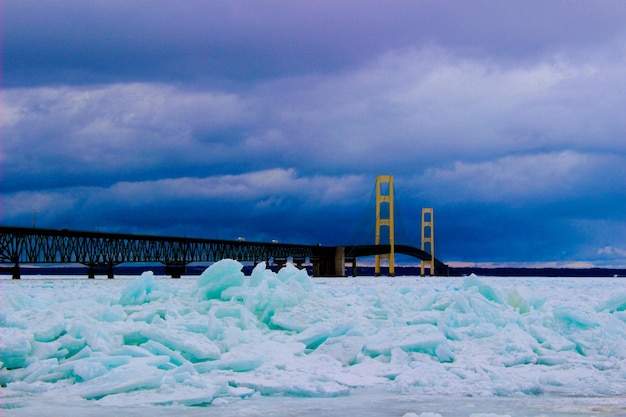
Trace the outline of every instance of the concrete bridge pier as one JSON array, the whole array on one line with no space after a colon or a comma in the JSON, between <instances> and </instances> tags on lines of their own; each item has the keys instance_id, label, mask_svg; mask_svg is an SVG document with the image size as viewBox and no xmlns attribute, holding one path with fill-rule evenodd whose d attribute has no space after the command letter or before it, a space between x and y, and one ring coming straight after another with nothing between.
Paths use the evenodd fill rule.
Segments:
<instances>
[{"instance_id":1,"label":"concrete bridge pier","mask_svg":"<svg viewBox=\"0 0 626 417\"><path fill-rule=\"evenodd\" d=\"M357 277L357 258L355 257L353 257L349 259L346 259L346 261L351 263L352 269L352 277Z\"/></svg>"},{"instance_id":2,"label":"concrete bridge pier","mask_svg":"<svg viewBox=\"0 0 626 417\"><path fill-rule=\"evenodd\" d=\"M274 258L273 260L273 264L277 266L279 270L283 268L286 264L287 263L287 259L285 258Z\"/></svg>"},{"instance_id":3,"label":"concrete bridge pier","mask_svg":"<svg viewBox=\"0 0 626 417\"><path fill-rule=\"evenodd\" d=\"M335 266L335 276L341 277L345 277L345 247L341 246L342 247L336 247L335 254L335 258L334 262Z\"/></svg>"},{"instance_id":4,"label":"concrete bridge pier","mask_svg":"<svg viewBox=\"0 0 626 417\"><path fill-rule=\"evenodd\" d=\"M306 260L305 258L298 258L294 257L293 260L293 262L297 268L302 269L303 264L307 261Z\"/></svg>"},{"instance_id":5,"label":"concrete bridge pier","mask_svg":"<svg viewBox=\"0 0 626 417\"><path fill-rule=\"evenodd\" d=\"M314 256L311 260L313 264L313 275L319 277L345 277L345 247L319 247Z\"/></svg>"},{"instance_id":6,"label":"concrete bridge pier","mask_svg":"<svg viewBox=\"0 0 626 417\"><path fill-rule=\"evenodd\" d=\"M181 264L166 264L165 269L165 275L169 275L173 278L181 278L181 276L187 273L187 269L186 268L187 264L183 263Z\"/></svg>"},{"instance_id":7,"label":"concrete bridge pier","mask_svg":"<svg viewBox=\"0 0 626 417\"><path fill-rule=\"evenodd\" d=\"M109 265L97 265L91 264L89 265L88 266L88 279L95 279L96 272L98 272L98 270L102 271L106 271L107 277L109 279L113 279L114 277L114 266L113 264Z\"/></svg>"}]
</instances>

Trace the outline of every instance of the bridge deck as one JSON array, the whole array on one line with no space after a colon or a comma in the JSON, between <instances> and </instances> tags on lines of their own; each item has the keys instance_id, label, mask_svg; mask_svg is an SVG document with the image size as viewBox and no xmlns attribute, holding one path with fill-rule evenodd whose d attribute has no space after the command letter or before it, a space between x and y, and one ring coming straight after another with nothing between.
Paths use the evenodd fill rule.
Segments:
<instances>
[{"instance_id":1,"label":"bridge deck","mask_svg":"<svg viewBox=\"0 0 626 417\"><path fill-rule=\"evenodd\" d=\"M169 267L173 275L180 275L187 264L195 262L214 262L228 258L246 262L274 261L280 263L290 259L297 263L311 262L314 266L314 276L343 276L346 272L341 270L346 259L390 253L390 245L366 245L342 247L340 252L337 247L314 245L239 241L178 237L153 236L129 234L28 228L0 226L0 264L13 264L13 278L19 278L19 264L56 263L76 263L86 265L92 268L108 268L111 277L114 266L124 263L161 263ZM409 255L421 260L431 260L430 255L415 247L404 245L395 245L395 252ZM446 266L437 260L437 267ZM343 258L337 258L338 253L345 254Z\"/></svg>"}]
</instances>

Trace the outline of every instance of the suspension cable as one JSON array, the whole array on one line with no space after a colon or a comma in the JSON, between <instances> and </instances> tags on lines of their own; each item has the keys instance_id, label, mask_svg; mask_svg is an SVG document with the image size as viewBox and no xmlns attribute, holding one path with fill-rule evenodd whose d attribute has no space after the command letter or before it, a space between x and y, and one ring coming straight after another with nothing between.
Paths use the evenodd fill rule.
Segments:
<instances>
[{"instance_id":1,"label":"suspension cable","mask_svg":"<svg viewBox=\"0 0 626 417\"><path fill-rule=\"evenodd\" d=\"M409 234L406 230L405 226L403 222L403 218L402 214L400 210L400 206L399 201L397 196L397 192L395 193L394 194L394 200L395 210L397 215L396 218L400 220L399 221L402 234L403 232L403 237L407 239L408 240L407 244L412 245L413 245L413 243ZM396 239L397 242L400 242L400 239Z\"/></svg>"},{"instance_id":2,"label":"suspension cable","mask_svg":"<svg viewBox=\"0 0 626 417\"><path fill-rule=\"evenodd\" d=\"M376 185L374 185L372 190L368 204L365 209L356 227L351 234L348 239L344 241L343 246L349 246L349 244L364 244L370 236L369 227L365 227L367 223L367 217L371 216L370 209L374 206L373 202L375 198ZM355 239L356 234L362 231L367 229L366 236L362 237L361 240Z\"/></svg>"}]
</instances>

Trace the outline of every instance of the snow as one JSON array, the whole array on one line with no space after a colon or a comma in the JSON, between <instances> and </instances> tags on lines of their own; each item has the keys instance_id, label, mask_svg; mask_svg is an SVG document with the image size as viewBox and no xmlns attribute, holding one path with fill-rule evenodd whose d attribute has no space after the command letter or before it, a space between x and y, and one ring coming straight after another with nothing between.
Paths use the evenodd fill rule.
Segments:
<instances>
[{"instance_id":1,"label":"snow","mask_svg":"<svg viewBox=\"0 0 626 417\"><path fill-rule=\"evenodd\" d=\"M214 415L253 415L258 406L265 410L258 415L290 415L289 404L302 415L334 415L320 404L334 404L335 415L387 415L431 417L437 415L525 415L523 409L556 415L597 410L605 415L626 414L626 287L624 279L466 277L462 278L378 277L313 279L290 263L275 274L259 263L250 277L244 277L241 263L226 259L209 267L200 277L175 280L156 277L150 271L132 279L98 280L67 280L56 277L0 281L0 382L4 415L41 415L42 409L59 414L97 408L102 416L116 415L121 411L154 416L160 409L192 416L196 406L211 407ZM576 408L565 407L574 397L587 399ZM467 398L475 402L468 409ZM445 398L438 404L433 398Z\"/></svg>"}]
</instances>

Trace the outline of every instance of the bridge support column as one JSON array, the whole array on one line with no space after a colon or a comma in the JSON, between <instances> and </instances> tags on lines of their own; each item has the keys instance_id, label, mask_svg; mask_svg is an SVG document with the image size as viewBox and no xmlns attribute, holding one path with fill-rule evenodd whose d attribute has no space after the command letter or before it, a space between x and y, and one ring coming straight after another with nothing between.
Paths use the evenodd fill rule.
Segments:
<instances>
[{"instance_id":1,"label":"bridge support column","mask_svg":"<svg viewBox=\"0 0 626 417\"><path fill-rule=\"evenodd\" d=\"M114 277L114 266L113 264L109 265L103 265L100 264L96 265L88 265L88 279L95 279L96 272L97 273L102 274L106 272L106 273L108 279L113 279Z\"/></svg>"},{"instance_id":2,"label":"bridge support column","mask_svg":"<svg viewBox=\"0 0 626 417\"><path fill-rule=\"evenodd\" d=\"M313 266L313 275L316 277L341 277L345 276L345 247L318 247L311 259Z\"/></svg>"},{"instance_id":3,"label":"bridge support column","mask_svg":"<svg viewBox=\"0 0 626 417\"><path fill-rule=\"evenodd\" d=\"M345 247L336 247L335 252L334 275L340 277L345 277Z\"/></svg>"},{"instance_id":4,"label":"bridge support column","mask_svg":"<svg viewBox=\"0 0 626 417\"><path fill-rule=\"evenodd\" d=\"M306 259L304 258L293 258L293 263L295 264L298 269L302 269L303 265L306 261Z\"/></svg>"},{"instance_id":5,"label":"bridge support column","mask_svg":"<svg viewBox=\"0 0 626 417\"><path fill-rule=\"evenodd\" d=\"M328 276L328 274L325 259L320 257L312 260L313 268L313 276L315 277L319 277Z\"/></svg>"},{"instance_id":6,"label":"bridge support column","mask_svg":"<svg viewBox=\"0 0 626 417\"><path fill-rule=\"evenodd\" d=\"M430 260L422 260L421 264L420 273L421 276L425 276L425 269L427 262L429 265L429 275L431 276L436 275L435 268L435 259L434 236L434 215L433 208L422 208L422 240L421 247L422 251L426 251L426 246L429 246Z\"/></svg>"},{"instance_id":7,"label":"bridge support column","mask_svg":"<svg viewBox=\"0 0 626 417\"><path fill-rule=\"evenodd\" d=\"M352 277L357 277L357 259L358 258L354 257L347 261L351 262L352 270Z\"/></svg>"},{"instance_id":8,"label":"bridge support column","mask_svg":"<svg viewBox=\"0 0 626 417\"><path fill-rule=\"evenodd\" d=\"M166 264L165 269L165 274L171 276L171 278L181 278L181 276L187 272L186 268L186 264Z\"/></svg>"},{"instance_id":9,"label":"bridge support column","mask_svg":"<svg viewBox=\"0 0 626 417\"><path fill-rule=\"evenodd\" d=\"M280 271L286 264L287 263L287 259L285 258L274 258L273 261L274 265L276 265Z\"/></svg>"},{"instance_id":10,"label":"bridge support column","mask_svg":"<svg viewBox=\"0 0 626 417\"><path fill-rule=\"evenodd\" d=\"M375 255L375 276L380 276L381 259L388 259L389 264L388 271L389 276L395 276L395 260L394 203L395 199L394 194L393 175L378 175L376 185L376 229L375 244L380 246L383 227L387 228L388 232L390 251L388 254L380 255Z\"/></svg>"}]
</instances>

